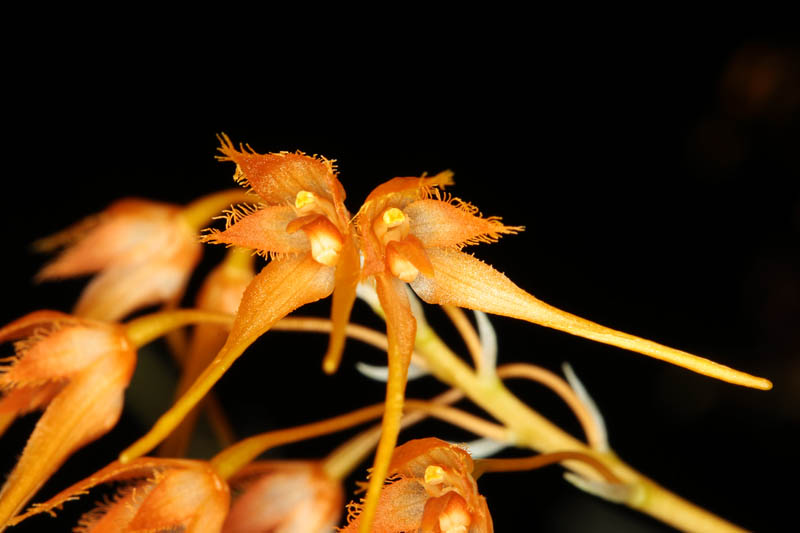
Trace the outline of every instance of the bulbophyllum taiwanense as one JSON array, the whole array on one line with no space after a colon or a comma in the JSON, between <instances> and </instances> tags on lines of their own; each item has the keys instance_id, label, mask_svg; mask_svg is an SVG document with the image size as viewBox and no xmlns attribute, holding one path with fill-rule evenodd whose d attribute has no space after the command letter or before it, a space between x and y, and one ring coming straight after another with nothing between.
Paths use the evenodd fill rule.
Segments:
<instances>
[{"instance_id":1,"label":"bulbophyllum taiwanense","mask_svg":"<svg viewBox=\"0 0 800 533\"><path fill-rule=\"evenodd\" d=\"M103 365L113 365L103 379L114 384L101 391L116 395L126 386L135 361L135 348L171 331L191 324L208 323L194 330L194 346L178 358L184 369L176 400L146 435L120 454L119 462L97 479L147 472L148 484L120 498L131 513L159 515L163 507L154 505L162 484L204 487L221 512L206 521L141 522L142 527L182 527L189 531L219 531L228 511L227 484L235 472L225 465L249 465L263 450L257 440L243 439L209 462L189 463L177 457L140 458L173 434L160 454L181 456L194 426L191 421L174 431L239 357L269 329L324 332L330 336L321 368L331 375L339 367L348 335L387 350L385 403L368 409L369 417L382 416L381 428L323 462L323 474L338 483L373 446L377 446L363 503L356 504L345 531L423 531L455 533L485 533L493 530L487 502L477 491L473 460L465 450L432 437L396 447L401 429L414 409L463 426L504 446L519 446L558 458L580 488L627 505L685 530L712 524L718 531L740 531L733 525L671 494L620 460L592 428L591 404L574 387L530 366L495 367L494 358L482 357L477 335L460 308L519 319L653 357L717 379L762 390L771 388L771 382L692 354L593 323L542 302L464 249L523 231L444 191L453 184L452 173L393 178L377 186L352 214L345 206L346 193L332 160L299 152L258 153L221 135L220 160L235 163L234 179L246 189L216 193L182 207L125 199L73 231L43 241L43 249L67 245L67 250L40 274L41 280L98 272L76 308L76 316L46 313L17 321L0 331L8 340L30 336L0 378L5 394L0 401L0 428L7 425L20 413L50 404L42 418L55 427L66 426L66 409L48 414L73 384ZM571 436L515 397L503 384L503 379L523 376L551 385L581 417L593 436L587 444ZM217 272L235 275L230 279L208 278L228 289L225 304L196 300L198 309L174 309L198 260L200 241L235 247ZM434 376L499 420L497 425L447 407L404 398L412 355ZM410 299L411 290L424 302L445 307L477 364L474 370L441 341ZM36 367L26 382L25 359L45 361L44 351L68 351L55 341L73 330L91 338L89 351L71 351L76 358L69 371ZM358 285L374 294L373 306L385 321L385 334L350 322ZM16 480L5 491L24 491L5 507L0 496L0 524L9 524L59 461L47 460L53 466L23 490ZM263 482L264 493L233 504L232 524L246 524L254 502L295 482L282 475ZM286 316L299 308L332 295L330 319ZM168 309L119 324L113 322L134 311L157 303ZM87 519L86 531L103 522L129 512L110 508ZM199 230L225 209L226 228ZM253 277L251 255L260 255L269 262ZM97 429L75 436L76 446L103 433ZM319 525L335 521L333 510L325 506ZM176 517L191 507L189 500L176 502ZM107 430L120 414L115 410L102 425ZM290 434L311 436L304 425ZM330 505L337 499L331 490L323 500ZM263 485L248 477L249 488ZM216 486L213 476L219 476L224 489ZM91 323L88 316L111 322Z\"/></svg>"}]
</instances>

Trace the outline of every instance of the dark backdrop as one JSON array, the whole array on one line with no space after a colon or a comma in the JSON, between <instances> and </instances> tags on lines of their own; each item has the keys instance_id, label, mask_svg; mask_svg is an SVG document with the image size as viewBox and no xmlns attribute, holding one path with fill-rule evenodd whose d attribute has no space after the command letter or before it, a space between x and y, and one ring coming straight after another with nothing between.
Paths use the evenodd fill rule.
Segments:
<instances>
[{"instance_id":1,"label":"dark backdrop","mask_svg":"<svg viewBox=\"0 0 800 533\"><path fill-rule=\"evenodd\" d=\"M606 416L613 448L628 462L681 495L741 525L762 531L776 530L793 503L777 482L793 473L798 420L800 252L798 49L788 40L770 33L679 38L671 34L597 34L461 39L448 35L407 46L404 42L375 54L366 43L338 56L251 51L233 64L176 50L156 56L133 50L115 51L114 61L88 59L84 49L52 47L46 58L12 59L12 98L6 99L2 323L38 308L70 309L84 282L33 285L31 278L44 261L27 249L30 242L128 195L181 203L231 185L232 164L215 162L216 133L224 132L262 152L299 149L337 159L350 210L356 210L371 188L390 177L453 169L456 180L454 194L527 231L471 250L541 299L591 320L695 353L775 381L773 392L753 391L718 382L633 354L509 319L497 318L501 362L532 361L557 371L562 361L571 362ZM382 354L350 342L341 372L328 378L319 369L325 340L272 333L236 364L217 389L241 435L319 419L382 400L383 389L355 374L355 361L382 362ZM561 480L559 467L537 472L487 476L480 481L499 531L669 531L655 521L580 493ZM128 411L112 434L76 455L43 491L45 497L108 463L149 426ZM534 384L512 383L512 390L574 434L578 429L566 408ZM36 419L32 415L19 422L0 443L2 469L8 471ZM279 450L274 456L320 457L344 437L337 436ZM402 435L401 439L430 435L466 440L468 435L428 422ZM429 378L409 386L409 396L428 397L441 388ZM220 249L209 249L192 287L221 255ZM428 313L455 347L461 347L437 310ZM75 520L92 498L66 506L65 519ZM17 531L41 530L61 523L42 517ZM156 394L152 376L139 372L135 385ZM329 302L302 309L302 314L326 315ZM359 308L355 320L380 327L367 310ZM347 484L364 477L363 467Z\"/></svg>"}]
</instances>

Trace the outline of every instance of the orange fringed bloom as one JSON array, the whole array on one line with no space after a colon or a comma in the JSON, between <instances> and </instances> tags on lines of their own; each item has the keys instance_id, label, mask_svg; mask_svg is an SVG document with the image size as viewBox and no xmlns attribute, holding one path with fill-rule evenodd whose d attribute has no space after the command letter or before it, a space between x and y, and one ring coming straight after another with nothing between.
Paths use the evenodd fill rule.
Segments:
<instances>
[{"instance_id":1,"label":"orange fringed bloom","mask_svg":"<svg viewBox=\"0 0 800 533\"><path fill-rule=\"evenodd\" d=\"M46 502L34 505L31 510L13 520L12 525L41 512L52 513L66 502L74 499L99 484L120 481L128 483L111 501L102 504L82 517L78 526L74 531L78 533L109 533L175 531L186 533L219 533L229 508L230 496L228 486L214 471L207 462L190 460L158 459L143 457L124 465L114 462L88 478L64 490Z\"/></svg>"},{"instance_id":2,"label":"orange fringed bloom","mask_svg":"<svg viewBox=\"0 0 800 533\"><path fill-rule=\"evenodd\" d=\"M405 285L409 284L421 299L431 304L448 304L524 320L604 343L639 352L720 379L743 385L764 389L772 387L770 382L693 355L599 325L553 307L537 299L517 286L500 272L461 250L466 245L495 241L503 235L519 232L521 227L503 225L497 217L482 218L476 207L442 193L440 189L452 183L452 173L444 172L430 178L408 177L395 178L379 186L371 192L355 219L364 261L361 279L373 279L377 294L386 316L389 370L383 432L376 454L375 465L366 500L363 520L368 524L375 507L392 450L398 434L408 367L415 340L416 323L409 306Z\"/></svg>"},{"instance_id":3,"label":"orange fringed bloom","mask_svg":"<svg viewBox=\"0 0 800 533\"><path fill-rule=\"evenodd\" d=\"M8 421L23 413L44 408L44 413L37 423L19 460L0 491L0 530L22 507L73 452L109 431L118 421L123 405L123 392L131 378L136 363L136 351L119 326L96 322L53 311L38 311L27 315L0 329L0 342L15 340L16 355L6 360L8 364L0 369L0 391L4 391L0 403L0 417L7 417Z\"/></svg>"},{"instance_id":4,"label":"orange fringed bloom","mask_svg":"<svg viewBox=\"0 0 800 533\"><path fill-rule=\"evenodd\" d=\"M306 461L262 461L250 464L228 481L235 492L241 491L235 498L223 528L223 533L275 532L288 533L328 533L334 530L340 519L344 498L341 484L327 476L319 463Z\"/></svg>"},{"instance_id":5,"label":"orange fringed bloom","mask_svg":"<svg viewBox=\"0 0 800 533\"><path fill-rule=\"evenodd\" d=\"M257 154L242 147L237 151L226 136L221 136L220 160L236 162L235 180L253 190L264 201L258 207L234 209L229 216L225 231L212 231L205 236L205 241L254 249L272 260L251 282L244 293L227 341L213 361L169 411L162 416L150 432L121 455L122 461L145 454L161 441L200 400L250 344L282 318L299 307L333 294L332 313L333 328L326 367L333 361L338 362L343 346L346 327L354 300L359 273L359 257L350 223L350 216L344 205L345 194L331 161L298 153Z\"/></svg>"},{"instance_id":6,"label":"orange fringed bloom","mask_svg":"<svg viewBox=\"0 0 800 533\"><path fill-rule=\"evenodd\" d=\"M63 232L37 242L37 248L46 251L68 245L59 257L43 268L37 276L37 280L50 280L99 273L86 287L75 307L74 314L82 317L115 321L142 307L160 303L174 303L180 299L190 275L200 258L202 250L195 231L181 215L182 210L180 206L141 199L127 198L115 202L99 214L88 218Z\"/></svg>"},{"instance_id":7,"label":"orange fringed bloom","mask_svg":"<svg viewBox=\"0 0 800 533\"><path fill-rule=\"evenodd\" d=\"M471 456L462 449L435 438L411 440L395 449L388 472L390 476L389 483L381 493L371 529L373 533L425 532L430 533L493 533L493 528L491 517L485 500L478 492L477 485L471 474L474 467ZM348 525L339 531L343 533L356 532L360 528L362 504L351 503Z\"/></svg>"},{"instance_id":8,"label":"orange fringed bloom","mask_svg":"<svg viewBox=\"0 0 800 533\"><path fill-rule=\"evenodd\" d=\"M334 371L343 347L346 326L354 300L359 273L359 257L350 223L350 215L344 205L345 191L336 176L333 162L324 158L309 157L301 153L281 153L258 154L241 146L237 151L226 136L221 136L220 160L233 162L237 165L234 178L238 183L249 187L264 201L255 209L240 208L230 211L225 231L212 230L203 238L206 242L227 244L252 249L273 259L256 277L245 292L225 350L248 345L276 322L298 307L333 294L332 318L334 327L326 360L326 370Z\"/></svg>"}]
</instances>

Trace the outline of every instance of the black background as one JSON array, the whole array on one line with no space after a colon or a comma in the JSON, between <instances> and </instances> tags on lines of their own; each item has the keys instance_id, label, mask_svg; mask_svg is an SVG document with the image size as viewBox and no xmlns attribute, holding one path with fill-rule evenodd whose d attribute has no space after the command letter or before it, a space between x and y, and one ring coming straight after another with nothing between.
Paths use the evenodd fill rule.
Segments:
<instances>
[{"instance_id":1,"label":"black background","mask_svg":"<svg viewBox=\"0 0 800 533\"><path fill-rule=\"evenodd\" d=\"M501 362L531 361L557 371L562 361L570 361L606 416L612 446L624 460L684 497L747 528L776 532L793 507L792 494L776 484L796 474L799 367L800 223L798 132L798 48L785 37L769 32L690 36L645 31L539 32L541 23L500 36L442 34L432 28L417 39L401 34L388 49L365 42L334 54L325 45L307 54L292 48L249 49L244 55L228 42L225 59L180 46L152 55L131 45L100 56L101 43L52 48L44 55L10 57L4 149L3 323L39 308L69 310L84 282L33 285L31 278L45 260L29 251L29 243L100 209L118 197L139 196L180 203L231 185L232 164L215 162L216 133L223 132L261 152L299 149L337 159L353 212L373 187L391 177L453 169L457 181L452 193L527 231L471 250L544 301L600 323L680 348L773 380L774 391L760 392L716 382L644 357L505 318L496 318ZM383 355L352 342L338 375L325 377L319 367L325 339L270 333L235 365L216 389L241 435L317 420L382 400L383 387L358 376L355 361L381 362ZM487 476L480 480L498 531L670 531L649 518L580 493L562 481L558 466L543 471ZM149 426L128 411L110 435L75 455L42 492L44 498L108 463ZM512 391L575 435L579 429L566 408L536 385L511 381ZM8 472L36 418L31 415L18 422L0 442L0 466ZM321 457L345 437L336 436L278 450L272 456ZM430 421L404 433L400 439L433 435L464 441L469 435ZM430 397L442 388L429 378L409 385L409 397ZM14 531L66 530L68 526L45 516ZM464 351L438 310L429 309L430 319L455 348ZM68 505L63 519L73 521L89 507L89 499ZM223 253L209 249L192 287ZM158 397L149 376L138 373L135 385ZM382 327L362 306L355 313L356 321ZM299 311L325 316L329 301ZM346 485L364 477L363 467Z\"/></svg>"}]
</instances>

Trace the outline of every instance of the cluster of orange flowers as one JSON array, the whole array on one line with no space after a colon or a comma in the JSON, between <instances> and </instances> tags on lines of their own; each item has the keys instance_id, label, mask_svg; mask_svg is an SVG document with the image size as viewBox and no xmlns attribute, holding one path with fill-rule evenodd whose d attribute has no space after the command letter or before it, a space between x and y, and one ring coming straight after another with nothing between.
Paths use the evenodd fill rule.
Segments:
<instances>
[{"instance_id":1,"label":"cluster of orange flowers","mask_svg":"<svg viewBox=\"0 0 800 533\"><path fill-rule=\"evenodd\" d=\"M479 395L456 376L446 381L456 387L453 398L423 402L404 398L414 351L438 378L450 371L425 358L427 343L409 288L426 303L442 305L459 325L459 307L512 317L651 356L732 383L768 390L771 383L702 358L592 323L543 303L461 248L521 231L442 191L453 182L449 171L431 177L397 177L376 187L354 216L345 207L345 193L332 161L297 153L260 154L234 145L223 135L220 160L236 163L235 180L249 190L220 192L183 207L135 199L120 200L100 214L37 244L42 250L66 249L37 276L43 281L96 273L70 315L54 311L34 311L0 329L0 342L14 341L15 356L4 359L0 368L0 433L25 412L45 410L0 494L0 531L36 513L50 512L102 482L125 482L118 494L84 517L74 531L331 532L338 524L346 503L340 480L377 444L373 466L362 503L352 503L345 531L483 533L493 531L489 510L475 483L479 473L515 467L484 460L476 463L466 450L432 437L396 446L401 426L425 415L437 416L494 439L514 444L507 427L482 421L444 405L460 394ZM199 407L220 413L210 390L237 358L266 331L276 328L330 331L330 341L322 364L326 373L336 372L349 335L386 347L386 402L326 421L267 433L232 444L208 461L183 459ZM135 369L138 347L166 334L183 369L175 403L150 432L120 455L120 459L48 500L23 510L41 486L77 449L107 433L117 422L123 409L123 394ZM263 462L255 459L268 448L366 422L382 415L380 430L366 431L328 460L316 462ZM228 256L207 278L196 297L196 309L176 309L201 254L202 242L230 245ZM373 304L386 320L386 337L349 323L359 286L373 295ZM603 465L602 445L595 456L578 450L551 459L591 470L608 484L624 485L618 475ZM298 307L332 295L331 320L286 319ZM476 370L490 381L503 373L475 347ZM587 401L559 382L552 386L580 413L587 411ZM227 228L201 231L213 217L226 210ZM121 323L131 313L155 304L163 310ZM252 250L270 261L255 275ZM460 328L469 344L475 331L462 321ZM188 324L197 324L189 338L179 335ZM160 458L143 456L161 443Z\"/></svg>"}]
</instances>

